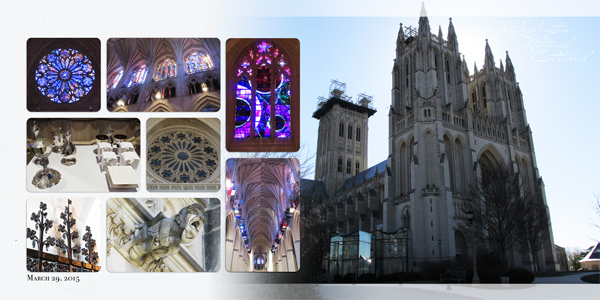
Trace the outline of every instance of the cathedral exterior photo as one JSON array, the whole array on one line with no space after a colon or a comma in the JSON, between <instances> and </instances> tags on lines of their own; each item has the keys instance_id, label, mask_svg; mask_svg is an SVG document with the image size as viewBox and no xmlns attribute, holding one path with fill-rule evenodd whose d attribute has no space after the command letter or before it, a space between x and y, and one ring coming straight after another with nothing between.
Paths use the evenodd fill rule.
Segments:
<instances>
[{"instance_id":1,"label":"cathedral exterior photo","mask_svg":"<svg viewBox=\"0 0 600 300\"><path fill-rule=\"evenodd\" d=\"M321 270L328 276L353 274L355 282L361 274L373 273L377 277L405 272L422 272L433 264L448 264L460 269L472 269L473 256L500 257L487 242L474 243L474 226L469 226L472 205L476 198L473 194L485 168L504 165L513 170L522 190L535 190L539 193L548 229L535 256L522 247L514 246L503 253L510 268L524 268L532 272L558 271L548 207L544 192L544 184L537 168L531 128L527 121L523 98L508 51L504 60L496 65L491 47L486 39L484 66L470 71L459 49L458 37L450 17L447 34L433 34L423 6L417 28L400 24L396 45L396 55L392 68L392 94L389 112L389 155L386 160L369 164L367 157L369 117L385 113L374 109L372 97L360 93L356 102L346 95L344 83L332 80L329 96L320 98L313 117L320 121L315 166L315 180L302 179L302 200L317 199L325 203L327 218L327 243ZM479 229L484 237L489 234Z\"/></svg>"}]
</instances>

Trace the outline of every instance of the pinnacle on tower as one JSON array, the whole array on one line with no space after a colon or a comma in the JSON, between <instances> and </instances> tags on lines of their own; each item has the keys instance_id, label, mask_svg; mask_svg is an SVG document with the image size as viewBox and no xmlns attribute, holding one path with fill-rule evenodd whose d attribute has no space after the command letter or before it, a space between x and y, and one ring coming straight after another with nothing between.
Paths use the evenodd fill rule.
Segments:
<instances>
[{"instance_id":1,"label":"pinnacle on tower","mask_svg":"<svg viewBox=\"0 0 600 300\"><path fill-rule=\"evenodd\" d=\"M493 55L487 39L486 39L485 58L485 65L493 70L493 68L495 65L495 63Z\"/></svg>"},{"instance_id":2,"label":"pinnacle on tower","mask_svg":"<svg viewBox=\"0 0 600 300\"><path fill-rule=\"evenodd\" d=\"M400 26L398 34L397 42L399 42L403 41L405 37L404 36L403 24L401 23L400 22Z\"/></svg>"},{"instance_id":3,"label":"pinnacle on tower","mask_svg":"<svg viewBox=\"0 0 600 300\"><path fill-rule=\"evenodd\" d=\"M419 21L419 30L418 30L420 34L430 33L430 29L429 22L427 15L427 13L425 9L424 2L422 2L422 6L421 13Z\"/></svg>"}]
</instances>

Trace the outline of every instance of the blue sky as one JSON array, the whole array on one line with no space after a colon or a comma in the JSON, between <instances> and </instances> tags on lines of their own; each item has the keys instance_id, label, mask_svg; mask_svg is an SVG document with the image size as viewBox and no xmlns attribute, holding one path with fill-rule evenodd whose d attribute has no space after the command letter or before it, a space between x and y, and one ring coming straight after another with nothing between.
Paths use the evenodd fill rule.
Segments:
<instances>
[{"instance_id":1,"label":"blue sky","mask_svg":"<svg viewBox=\"0 0 600 300\"><path fill-rule=\"evenodd\" d=\"M600 237L600 232L591 225L594 216L590 206L594 199L594 193L600 193L599 162L598 151L600 147L598 136L599 123L600 41L600 18L586 17L454 17L453 22L458 38L460 51L464 54L472 75L475 62L480 70L483 64L487 37L498 67L509 51L523 95L528 121L532 128L538 167L546 185L546 193L552 219L555 243L561 246L587 247ZM388 111L391 100L391 73L399 24L418 26L418 10L412 17L322 17L262 18L258 23L269 28L268 35L275 37L296 37L301 43L301 139L316 149L318 121L311 118L316 106L317 97L327 95L331 78L347 83L347 93L355 99L358 93L372 94L377 112L369 121L369 167L388 157ZM437 34L440 25L446 38L449 22L448 17L429 17L433 33Z\"/></svg>"}]
</instances>

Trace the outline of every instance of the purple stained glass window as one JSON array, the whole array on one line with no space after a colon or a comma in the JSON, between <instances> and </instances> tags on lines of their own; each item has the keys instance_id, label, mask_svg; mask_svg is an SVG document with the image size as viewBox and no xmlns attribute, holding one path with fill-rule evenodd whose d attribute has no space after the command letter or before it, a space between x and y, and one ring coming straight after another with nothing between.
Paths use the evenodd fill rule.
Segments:
<instances>
[{"instance_id":1,"label":"purple stained glass window","mask_svg":"<svg viewBox=\"0 0 600 300\"><path fill-rule=\"evenodd\" d=\"M95 79L95 72L89 59L77 50L71 49L56 49L41 59L35 74L35 79L41 93L52 101L58 103L73 103L79 101L81 97L89 93L92 88L92 84Z\"/></svg>"},{"instance_id":2,"label":"purple stained glass window","mask_svg":"<svg viewBox=\"0 0 600 300\"><path fill-rule=\"evenodd\" d=\"M280 50L272 44L265 41L261 41L246 51L246 55L238 60L237 76L239 81L236 87L236 95L235 130L234 139L259 138L272 138L272 127L276 138L291 138L290 110L291 94L290 79L291 71L288 64Z\"/></svg>"},{"instance_id":3,"label":"purple stained glass window","mask_svg":"<svg viewBox=\"0 0 600 300\"><path fill-rule=\"evenodd\" d=\"M284 73L279 75L281 76L277 79L277 83L276 94L277 95L276 102L276 113L275 111L276 119L276 134L277 138L287 138L291 137L290 110L290 99L291 95L289 78L285 77Z\"/></svg>"},{"instance_id":4,"label":"purple stained glass window","mask_svg":"<svg viewBox=\"0 0 600 300\"><path fill-rule=\"evenodd\" d=\"M234 138L239 139L244 139L250 137L250 130L251 124L250 120L251 112L251 106L250 108L252 89L251 91L252 85L248 80L248 76L244 76L236 85L236 95L237 99L236 103L235 120L235 127Z\"/></svg>"}]
</instances>

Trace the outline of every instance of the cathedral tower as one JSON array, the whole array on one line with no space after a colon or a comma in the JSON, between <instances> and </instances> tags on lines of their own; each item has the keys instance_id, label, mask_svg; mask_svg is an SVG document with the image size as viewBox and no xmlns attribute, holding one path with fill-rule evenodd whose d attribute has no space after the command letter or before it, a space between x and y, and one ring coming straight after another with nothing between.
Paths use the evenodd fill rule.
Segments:
<instances>
[{"instance_id":1,"label":"cathedral tower","mask_svg":"<svg viewBox=\"0 0 600 300\"><path fill-rule=\"evenodd\" d=\"M345 92L345 84L333 79L330 87L329 98L320 97L317 109L313 114L313 118L319 119L318 142L316 160L315 180L321 181L325 183L327 194L331 198L347 179L359 173L367 168L368 161L367 157L368 135L368 118L377 111L373 108L372 97L359 93L356 104Z\"/></svg>"}]
</instances>

